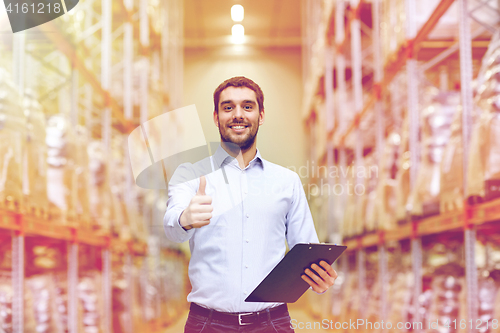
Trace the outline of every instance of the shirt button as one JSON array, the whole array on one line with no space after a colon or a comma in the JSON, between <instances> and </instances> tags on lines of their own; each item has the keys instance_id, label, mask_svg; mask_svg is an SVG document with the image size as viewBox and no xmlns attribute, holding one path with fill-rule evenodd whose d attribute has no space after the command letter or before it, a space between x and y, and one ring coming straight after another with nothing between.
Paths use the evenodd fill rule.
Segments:
<instances>
[{"instance_id":1,"label":"shirt button","mask_svg":"<svg viewBox=\"0 0 500 333\"><path fill-rule=\"evenodd\" d=\"M246 214L246 217L249 218L249 214Z\"/></svg>"},{"instance_id":2,"label":"shirt button","mask_svg":"<svg viewBox=\"0 0 500 333\"><path fill-rule=\"evenodd\" d=\"M243 295L247 295L247 292L246 291L242 292L245 294Z\"/></svg>"},{"instance_id":3,"label":"shirt button","mask_svg":"<svg viewBox=\"0 0 500 333\"><path fill-rule=\"evenodd\" d=\"M248 268L250 266L246 265L245 264L245 268Z\"/></svg>"},{"instance_id":4,"label":"shirt button","mask_svg":"<svg viewBox=\"0 0 500 333\"><path fill-rule=\"evenodd\" d=\"M250 240L246 239L246 242L249 243L249 241Z\"/></svg>"}]
</instances>

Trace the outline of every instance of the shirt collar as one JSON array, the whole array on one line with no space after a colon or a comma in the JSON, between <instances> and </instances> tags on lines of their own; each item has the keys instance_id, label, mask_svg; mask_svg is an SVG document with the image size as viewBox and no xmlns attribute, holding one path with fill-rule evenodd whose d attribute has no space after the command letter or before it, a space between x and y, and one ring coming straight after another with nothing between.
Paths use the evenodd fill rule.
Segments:
<instances>
[{"instance_id":1,"label":"shirt collar","mask_svg":"<svg viewBox=\"0 0 500 333\"><path fill-rule=\"evenodd\" d=\"M224 163L228 164L233 159L224 149L220 144L213 156L214 161L217 168L219 170ZM249 166L250 166L254 163L260 163L263 169L264 167L264 161L261 156L260 151L257 149L255 157L250 161Z\"/></svg>"}]
</instances>

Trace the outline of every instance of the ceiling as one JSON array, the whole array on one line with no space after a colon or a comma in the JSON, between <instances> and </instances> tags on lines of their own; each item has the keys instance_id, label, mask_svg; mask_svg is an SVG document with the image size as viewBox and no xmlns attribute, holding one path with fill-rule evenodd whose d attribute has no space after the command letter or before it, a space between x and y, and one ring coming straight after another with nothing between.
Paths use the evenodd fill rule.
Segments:
<instances>
[{"instance_id":1,"label":"ceiling","mask_svg":"<svg viewBox=\"0 0 500 333\"><path fill-rule=\"evenodd\" d=\"M244 20L240 23L245 27L246 44L266 47L301 46L301 0L184 0L184 44L186 48L209 47L215 47L230 44L231 27L234 23L230 16L231 5L238 4L243 6L245 10Z\"/></svg>"}]
</instances>

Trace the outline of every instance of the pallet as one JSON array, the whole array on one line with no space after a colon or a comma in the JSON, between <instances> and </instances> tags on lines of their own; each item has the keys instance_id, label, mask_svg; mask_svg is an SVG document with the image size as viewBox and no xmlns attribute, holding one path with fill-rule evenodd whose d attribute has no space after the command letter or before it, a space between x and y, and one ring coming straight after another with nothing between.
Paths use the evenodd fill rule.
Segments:
<instances>
[{"instance_id":1,"label":"pallet","mask_svg":"<svg viewBox=\"0 0 500 333\"><path fill-rule=\"evenodd\" d=\"M22 207L21 200L16 199L18 198L14 198L11 196L0 196L0 209L8 211L10 211L18 213L22 213Z\"/></svg>"},{"instance_id":2,"label":"pallet","mask_svg":"<svg viewBox=\"0 0 500 333\"><path fill-rule=\"evenodd\" d=\"M28 215L41 219L47 220L49 217L49 212L47 207L45 207L37 205L32 205L28 204L24 207L23 211Z\"/></svg>"},{"instance_id":3,"label":"pallet","mask_svg":"<svg viewBox=\"0 0 500 333\"><path fill-rule=\"evenodd\" d=\"M72 210L68 211L61 210L61 209L53 205L50 205L49 208L47 217L49 221L62 225L78 227L78 221L76 213Z\"/></svg>"}]
</instances>

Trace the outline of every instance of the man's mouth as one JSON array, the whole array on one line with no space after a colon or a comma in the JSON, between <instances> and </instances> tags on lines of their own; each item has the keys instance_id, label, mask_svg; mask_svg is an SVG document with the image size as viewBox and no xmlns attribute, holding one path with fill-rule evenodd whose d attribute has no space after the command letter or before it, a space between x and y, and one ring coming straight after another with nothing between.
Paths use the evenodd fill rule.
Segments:
<instances>
[{"instance_id":1,"label":"man's mouth","mask_svg":"<svg viewBox=\"0 0 500 333\"><path fill-rule=\"evenodd\" d=\"M245 129L245 128L249 126L245 125L237 124L239 125L230 125L229 127L235 131L241 131Z\"/></svg>"}]
</instances>

